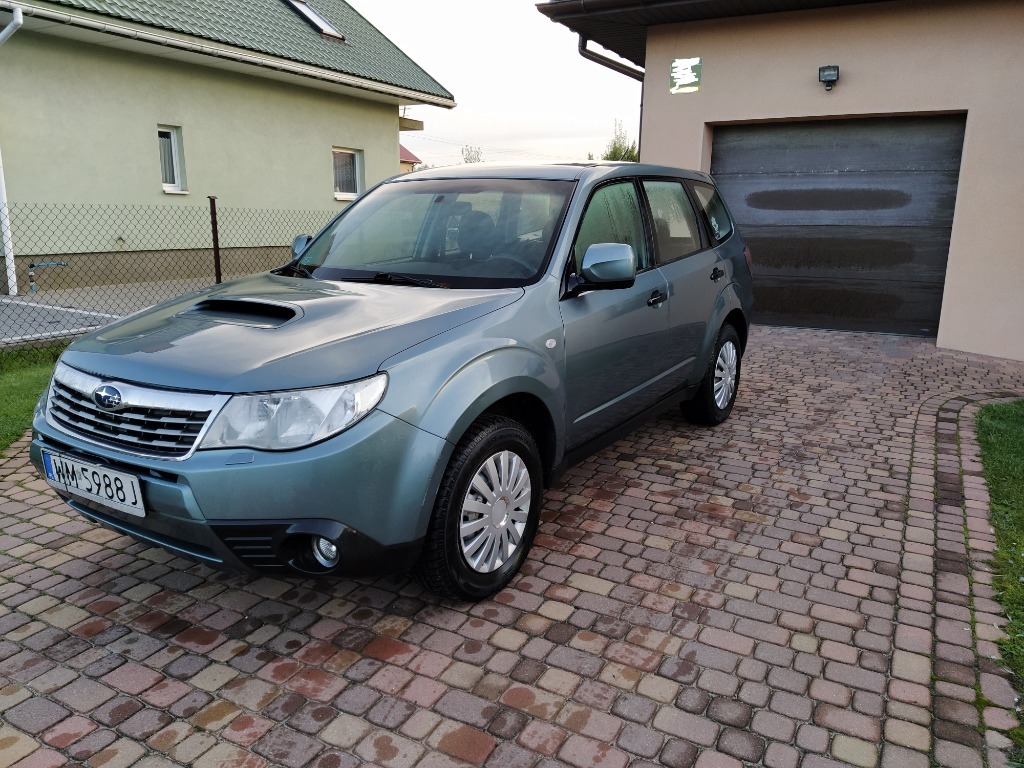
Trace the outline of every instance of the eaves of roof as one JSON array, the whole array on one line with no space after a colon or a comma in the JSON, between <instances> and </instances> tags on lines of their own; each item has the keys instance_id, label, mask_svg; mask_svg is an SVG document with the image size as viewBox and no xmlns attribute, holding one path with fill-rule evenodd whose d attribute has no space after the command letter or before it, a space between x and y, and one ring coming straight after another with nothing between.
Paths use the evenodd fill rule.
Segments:
<instances>
[{"instance_id":1,"label":"eaves of roof","mask_svg":"<svg viewBox=\"0 0 1024 768\"><path fill-rule=\"evenodd\" d=\"M353 87L399 96L405 103L419 102L454 107L454 96L343 0L312 0L311 5L346 37L344 41L322 35L294 11L286 0L25 0L0 0L0 11L17 5L23 8L27 19L37 16L123 37L132 37L214 56L234 57L238 62L288 71L297 76L344 83Z\"/></svg>"},{"instance_id":2,"label":"eaves of roof","mask_svg":"<svg viewBox=\"0 0 1024 768\"><path fill-rule=\"evenodd\" d=\"M641 68L645 65L647 29L652 26L751 15L816 9L884 1L880 0L551 0L536 5L538 10L552 20L613 52Z\"/></svg>"},{"instance_id":3,"label":"eaves of roof","mask_svg":"<svg viewBox=\"0 0 1024 768\"><path fill-rule=\"evenodd\" d=\"M418 164L422 161L414 154L404 146L400 144L399 146L400 152L400 162Z\"/></svg>"}]
</instances>

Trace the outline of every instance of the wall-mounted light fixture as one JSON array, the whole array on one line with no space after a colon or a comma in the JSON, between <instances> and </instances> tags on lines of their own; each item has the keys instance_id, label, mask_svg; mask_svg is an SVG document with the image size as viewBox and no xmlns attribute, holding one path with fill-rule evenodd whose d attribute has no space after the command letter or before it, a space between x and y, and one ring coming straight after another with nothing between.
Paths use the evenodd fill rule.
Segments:
<instances>
[{"instance_id":1,"label":"wall-mounted light fixture","mask_svg":"<svg viewBox=\"0 0 1024 768\"><path fill-rule=\"evenodd\" d=\"M833 87L839 80L839 65L828 65L819 67L819 82L824 83L826 91L831 91Z\"/></svg>"}]
</instances>

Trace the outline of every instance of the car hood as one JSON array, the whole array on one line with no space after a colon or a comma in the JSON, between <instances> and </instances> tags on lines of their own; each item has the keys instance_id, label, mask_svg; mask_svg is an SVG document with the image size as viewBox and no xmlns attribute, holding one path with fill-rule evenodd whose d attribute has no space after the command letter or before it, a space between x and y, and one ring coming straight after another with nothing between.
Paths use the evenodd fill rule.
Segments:
<instances>
[{"instance_id":1,"label":"car hood","mask_svg":"<svg viewBox=\"0 0 1024 768\"><path fill-rule=\"evenodd\" d=\"M117 322L74 343L62 357L67 364L107 379L198 391L231 393L269 391L320 386L363 378L377 372L382 361L429 338L512 303L523 296L523 289L457 290L288 278L265 273L220 285L167 302Z\"/></svg>"}]
</instances>

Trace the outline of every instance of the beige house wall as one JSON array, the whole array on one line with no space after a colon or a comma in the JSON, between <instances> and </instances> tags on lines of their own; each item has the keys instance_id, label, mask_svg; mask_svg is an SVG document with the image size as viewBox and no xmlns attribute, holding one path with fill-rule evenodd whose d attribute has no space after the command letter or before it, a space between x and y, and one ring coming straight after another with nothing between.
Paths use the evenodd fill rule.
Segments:
<instances>
[{"instance_id":1,"label":"beige house wall","mask_svg":"<svg viewBox=\"0 0 1024 768\"><path fill-rule=\"evenodd\" d=\"M1024 4L1016 0L928 1L919 0L655 27L649 29L641 141L642 160L709 170L715 125L766 121L966 112L967 125L937 345L1024 361L1024 99L1020 92L1024 78ZM703 58L702 86L698 93L670 95L670 67L674 58ZM819 65L839 64L841 79L830 93L816 80Z\"/></svg>"},{"instance_id":2,"label":"beige house wall","mask_svg":"<svg viewBox=\"0 0 1024 768\"><path fill-rule=\"evenodd\" d=\"M348 203L335 200L332 147L363 151L363 180L366 188L399 172L399 107L199 65L66 39L22 29L0 49L0 136L9 202L208 206L207 196L216 195L224 207L297 210L340 210ZM165 193L162 189L157 125L181 126L187 195Z\"/></svg>"}]
</instances>

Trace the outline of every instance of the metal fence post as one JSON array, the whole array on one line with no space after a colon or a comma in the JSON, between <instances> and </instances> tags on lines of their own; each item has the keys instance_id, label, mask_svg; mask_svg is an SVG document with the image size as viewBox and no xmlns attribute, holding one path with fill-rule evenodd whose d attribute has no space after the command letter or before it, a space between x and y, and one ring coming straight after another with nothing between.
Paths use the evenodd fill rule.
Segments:
<instances>
[{"instance_id":1,"label":"metal fence post","mask_svg":"<svg viewBox=\"0 0 1024 768\"><path fill-rule=\"evenodd\" d=\"M215 275L215 282L219 285L222 281L221 260L220 253L218 223L216 201L216 196L208 196L210 203L210 209Z\"/></svg>"}]
</instances>

